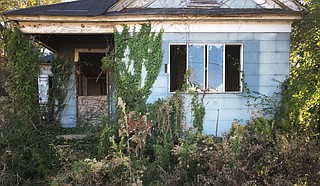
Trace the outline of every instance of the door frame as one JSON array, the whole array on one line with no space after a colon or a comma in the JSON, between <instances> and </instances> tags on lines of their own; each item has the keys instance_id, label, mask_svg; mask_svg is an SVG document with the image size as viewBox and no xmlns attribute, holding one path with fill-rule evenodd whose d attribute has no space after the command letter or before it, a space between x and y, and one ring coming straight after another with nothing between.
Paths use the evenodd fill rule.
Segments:
<instances>
[{"instance_id":1,"label":"door frame","mask_svg":"<svg viewBox=\"0 0 320 186\"><path fill-rule=\"evenodd\" d=\"M74 53L74 64L76 68L76 64L79 62L80 58L80 53L97 53L102 54L100 53L106 54L108 50L104 49L96 48L95 49L87 48L75 48ZM110 112L110 72L108 69L106 72L106 94L108 102L107 105L107 113L108 115L112 114ZM77 74L77 70L75 70L76 84L76 120L78 124L79 118L79 111L78 104L79 106L78 100L79 92L78 94L79 88L79 79L78 81L79 75Z\"/></svg>"}]
</instances>

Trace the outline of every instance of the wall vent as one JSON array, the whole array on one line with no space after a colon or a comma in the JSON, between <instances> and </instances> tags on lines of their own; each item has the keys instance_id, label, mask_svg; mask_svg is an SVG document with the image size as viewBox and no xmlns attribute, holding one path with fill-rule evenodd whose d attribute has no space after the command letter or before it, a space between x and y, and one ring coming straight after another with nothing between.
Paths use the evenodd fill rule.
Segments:
<instances>
[{"instance_id":1,"label":"wall vent","mask_svg":"<svg viewBox=\"0 0 320 186\"><path fill-rule=\"evenodd\" d=\"M191 7L205 7L209 8L216 7L220 7L221 5L221 0L189 0L188 6Z\"/></svg>"}]
</instances>

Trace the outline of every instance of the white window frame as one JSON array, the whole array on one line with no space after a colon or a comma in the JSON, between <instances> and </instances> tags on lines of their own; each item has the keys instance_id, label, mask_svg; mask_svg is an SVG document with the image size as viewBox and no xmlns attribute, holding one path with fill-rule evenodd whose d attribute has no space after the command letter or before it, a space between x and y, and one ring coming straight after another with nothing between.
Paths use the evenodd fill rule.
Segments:
<instances>
[{"instance_id":1,"label":"white window frame","mask_svg":"<svg viewBox=\"0 0 320 186\"><path fill-rule=\"evenodd\" d=\"M243 43L224 43L224 59L223 64L224 62L223 70L224 68L223 83L223 93L239 93L243 92L243 63L244 65L243 60ZM240 75L239 80L240 81L239 84L240 86L239 91L230 91L226 92L225 89L226 85L225 80L226 79L225 74L226 74L225 71L225 50L226 52L225 47L227 44L228 46L233 45L240 46L240 68L239 77Z\"/></svg>"},{"instance_id":2,"label":"white window frame","mask_svg":"<svg viewBox=\"0 0 320 186\"><path fill-rule=\"evenodd\" d=\"M182 45L186 46L187 53L186 56L186 71L190 70L189 69L189 56L188 58L189 50L189 46L204 46L204 52L203 50L204 59L208 60L204 60L203 65L204 65L203 70L203 85L205 86L200 88L205 89L209 86L209 80L206 81L205 77L206 78L208 79L209 75L209 71L210 70L206 69L205 63L208 63L209 55L209 46L222 45L223 47L223 80L222 78L223 87L222 91L212 91L212 93L209 89L207 93L214 94L226 94L239 93L243 92L243 43L169 43L168 53L169 53L168 57L167 72L169 76L168 89L169 93L174 93L174 90L173 92L169 91L171 90L171 76L170 74L171 62L170 58L171 54L171 46L174 45ZM225 73L226 65L225 53L226 51L226 45L228 46L233 45L240 46L240 61L239 84L240 86L239 91L225 91L226 85L226 71ZM207 50L207 54L206 54L205 50ZM205 57L205 55L207 55L206 58Z\"/></svg>"},{"instance_id":3,"label":"white window frame","mask_svg":"<svg viewBox=\"0 0 320 186\"><path fill-rule=\"evenodd\" d=\"M209 46L222 45L223 49L223 53L222 54L223 58L222 62L223 67L221 68L223 68L222 79L222 91L210 91L210 89L207 89L209 93L224 93L225 91L225 44L223 43L213 43L215 44L209 43L211 44L206 44L207 48L206 47L207 51L207 61L203 62L206 63L207 63L207 68L208 68L209 50ZM209 79L208 79L207 79L206 83L205 88L209 87ZM209 69L207 69L206 73L207 77L208 78L209 76Z\"/></svg>"},{"instance_id":4,"label":"white window frame","mask_svg":"<svg viewBox=\"0 0 320 186\"><path fill-rule=\"evenodd\" d=\"M185 43L169 43L168 54L168 58L167 69L166 69L168 76L169 74L168 88L168 92L171 93L175 93L175 91L170 92L172 91L170 91L171 89L171 73L170 75L171 69L171 59L170 61L171 55L171 46L174 45L179 45L188 47L186 46L189 46ZM186 68L188 68L187 64L187 60L186 63Z\"/></svg>"},{"instance_id":5,"label":"white window frame","mask_svg":"<svg viewBox=\"0 0 320 186\"><path fill-rule=\"evenodd\" d=\"M206 53L205 49L206 44L194 44L191 43L187 44L186 65L186 71L190 70L189 69L189 56L188 58L189 52L189 46L203 46L204 48L203 55L204 59L203 64L203 87L200 88L205 89L206 85L205 84L206 81L205 80L206 76L205 75L206 71L205 66L206 61L205 58L205 53ZM191 88L193 88L192 86Z\"/></svg>"}]
</instances>

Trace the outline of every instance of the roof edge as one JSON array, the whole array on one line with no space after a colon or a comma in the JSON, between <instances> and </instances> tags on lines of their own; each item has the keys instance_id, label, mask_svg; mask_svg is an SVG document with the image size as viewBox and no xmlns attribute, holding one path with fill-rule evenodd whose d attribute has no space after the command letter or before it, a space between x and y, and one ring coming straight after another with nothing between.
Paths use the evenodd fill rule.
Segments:
<instances>
[{"instance_id":1,"label":"roof edge","mask_svg":"<svg viewBox=\"0 0 320 186\"><path fill-rule=\"evenodd\" d=\"M158 21L187 20L208 20L212 21L227 20L233 21L245 20L250 21L257 20L261 21L268 20L282 20L293 21L301 19L302 15L297 13L293 13L289 14L285 13L271 14L272 13L256 14L227 14L229 15L223 14L207 15L205 14L201 15L183 14L185 15L177 14L164 14L160 15L154 14L137 14L129 16L123 14L119 15L115 14L111 15L103 15L91 17L89 16L45 16L47 15L39 16L30 16L18 15L8 16L9 20L19 22L32 22L55 23L79 23L86 22L84 23L107 22L128 22L151 21Z\"/></svg>"}]
</instances>

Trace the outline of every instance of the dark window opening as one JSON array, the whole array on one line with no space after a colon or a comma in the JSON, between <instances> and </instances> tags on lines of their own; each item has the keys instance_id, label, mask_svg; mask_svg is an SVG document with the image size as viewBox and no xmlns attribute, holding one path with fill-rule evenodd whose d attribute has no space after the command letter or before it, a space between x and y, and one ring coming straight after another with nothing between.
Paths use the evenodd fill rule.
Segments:
<instances>
[{"instance_id":1,"label":"dark window opening","mask_svg":"<svg viewBox=\"0 0 320 186\"><path fill-rule=\"evenodd\" d=\"M186 72L186 64L187 50L186 45L171 45L170 48L170 92L175 92L173 91L181 90L184 83L185 83L184 76Z\"/></svg>"},{"instance_id":2,"label":"dark window opening","mask_svg":"<svg viewBox=\"0 0 320 186\"><path fill-rule=\"evenodd\" d=\"M106 95L107 93L107 88L106 73L101 69L102 64L101 59L106 55L103 53L80 53L79 56L79 60L77 69L78 77L78 95L81 96L93 96Z\"/></svg>"},{"instance_id":3,"label":"dark window opening","mask_svg":"<svg viewBox=\"0 0 320 186\"><path fill-rule=\"evenodd\" d=\"M240 83L240 70L241 72L240 64L241 50L241 46L239 45L226 45L225 48L225 91L240 91L241 86Z\"/></svg>"}]
</instances>

